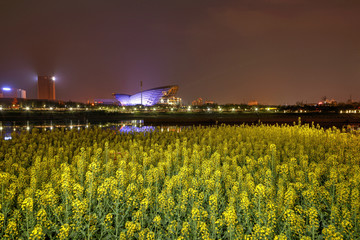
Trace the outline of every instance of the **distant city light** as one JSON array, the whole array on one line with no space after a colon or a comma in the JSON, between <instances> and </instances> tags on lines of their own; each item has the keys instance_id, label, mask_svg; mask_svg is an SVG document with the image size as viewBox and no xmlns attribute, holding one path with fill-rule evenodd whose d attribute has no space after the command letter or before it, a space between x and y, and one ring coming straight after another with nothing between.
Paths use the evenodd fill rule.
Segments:
<instances>
[{"instance_id":1,"label":"distant city light","mask_svg":"<svg viewBox=\"0 0 360 240\"><path fill-rule=\"evenodd\" d=\"M53 110L53 107L50 107L50 110Z\"/></svg>"},{"instance_id":2,"label":"distant city light","mask_svg":"<svg viewBox=\"0 0 360 240\"><path fill-rule=\"evenodd\" d=\"M27 107L24 109L29 110L30 110L30 107Z\"/></svg>"},{"instance_id":3,"label":"distant city light","mask_svg":"<svg viewBox=\"0 0 360 240\"><path fill-rule=\"evenodd\" d=\"M11 88L7 87L3 87L2 90L5 91L11 91Z\"/></svg>"},{"instance_id":4,"label":"distant city light","mask_svg":"<svg viewBox=\"0 0 360 240\"><path fill-rule=\"evenodd\" d=\"M53 76L52 79L54 82L56 80L55 76Z\"/></svg>"}]
</instances>

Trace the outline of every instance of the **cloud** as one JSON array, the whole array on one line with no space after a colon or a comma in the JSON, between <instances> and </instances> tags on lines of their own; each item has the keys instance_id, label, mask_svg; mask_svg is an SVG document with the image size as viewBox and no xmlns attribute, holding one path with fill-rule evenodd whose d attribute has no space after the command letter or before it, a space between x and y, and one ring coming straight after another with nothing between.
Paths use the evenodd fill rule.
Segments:
<instances>
[{"instance_id":1,"label":"cloud","mask_svg":"<svg viewBox=\"0 0 360 240\"><path fill-rule=\"evenodd\" d=\"M258 4L238 4L209 9L209 13L214 22L228 29L238 33L244 36L256 36L277 33L316 33L333 32L334 30L341 31L345 31L351 29L356 29L359 25L360 17L358 13L360 9L360 4L337 5L333 3L324 7L320 5L307 1L261 0L263 1L254 1Z\"/></svg>"}]
</instances>

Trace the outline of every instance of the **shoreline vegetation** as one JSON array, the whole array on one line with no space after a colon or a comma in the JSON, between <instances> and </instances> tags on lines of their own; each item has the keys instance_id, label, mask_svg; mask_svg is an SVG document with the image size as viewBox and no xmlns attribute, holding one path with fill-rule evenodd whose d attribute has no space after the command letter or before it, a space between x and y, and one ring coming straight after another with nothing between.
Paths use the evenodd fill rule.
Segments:
<instances>
[{"instance_id":1,"label":"shoreline vegetation","mask_svg":"<svg viewBox=\"0 0 360 240\"><path fill-rule=\"evenodd\" d=\"M124 113L101 111L75 111L71 112L67 111L60 112L54 111L0 111L0 121L16 121L20 122L25 121L41 121L45 120L62 121L75 121L96 123L107 122L112 122L126 120L143 120L145 125L151 125L155 126L164 125L184 125L182 126L196 125L239 124L248 124L248 125L261 123L270 125L279 124L286 124L291 125L298 122L300 117L303 124L312 124L319 125L326 128L334 126L340 128L349 125L360 125L360 114L320 113L232 113L185 113L187 112L175 113L168 112L146 113L142 112L136 113Z\"/></svg>"}]
</instances>

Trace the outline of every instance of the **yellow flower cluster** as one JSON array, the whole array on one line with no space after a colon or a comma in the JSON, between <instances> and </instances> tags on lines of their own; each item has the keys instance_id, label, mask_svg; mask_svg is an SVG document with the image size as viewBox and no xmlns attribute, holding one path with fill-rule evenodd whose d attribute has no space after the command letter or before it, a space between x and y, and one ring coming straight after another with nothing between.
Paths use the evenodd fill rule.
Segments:
<instances>
[{"instance_id":1,"label":"yellow flower cluster","mask_svg":"<svg viewBox=\"0 0 360 240\"><path fill-rule=\"evenodd\" d=\"M37 225L36 225L32 231L29 238L31 240L40 240L44 238L45 236L45 234L44 234L41 226Z\"/></svg>"},{"instance_id":2,"label":"yellow flower cluster","mask_svg":"<svg viewBox=\"0 0 360 240\"><path fill-rule=\"evenodd\" d=\"M285 126L228 126L224 126L184 128L176 132L157 131L142 133L118 133L109 129L91 128L79 131L58 130L42 132L36 130L15 135L10 141L0 140L0 239L279 239L360 239L360 136L357 132L348 132L337 129L322 129L318 127L305 125Z\"/></svg>"},{"instance_id":3,"label":"yellow flower cluster","mask_svg":"<svg viewBox=\"0 0 360 240\"><path fill-rule=\"evenodd\" d=\"M113 229L112 223L113 219L113 217L112 213L108 213L105 218L104 221L105 227L108 229Z\"/></svg>"},{"instance_id":4,"label":"yellow flower cluster","mask_svg":"<svg viewBox=\"0 0 360 240\"><path fill-rule=\"evenodd\" d=\"M68 239L70 231L70 227L69 224L66 224L62 225L59 231L57 238L61 240L63 240Z\"/></svg>"},{"instance_id":5,"label":"yellow flower cluster","mask_svg":"<svg viewBox=\"0 0 360 240\"><path fill-rule=\"evenodd\" d=\"M323 229L324 238L327 240L342 240L343 238L343 236L338 232L337 231L334 225L329 225L328 227Z\"/></svg>"},{"instance_id":6,"label":"yellow flower cluster","mask_svg":"<svg viewBox=\"0 0 360 240\"><path fill-rule=\"evenodd\" d=\"M17 220L11 219L8 222L8 223L3 236L6 239L16 239L16 238L18 235L18 227L16 221Z\"/></svg>"},{"instance_id":7,"label":"yellow flower cluster","mask_svg":"<svg viewBox=\"0 0 360 240\"><path fill-rule=\"evenodd\" d=\"M5 218L3 213L0 213L0 226L3 226Z\"/></svg>"},{"instance_id":8,"label":"yellow flower cluster","mask_svg":"<svg viewBox=\"0 0 360 240\"><path fill-rule=\"evenodd\" d=\"M21 208L23 211L27 211L32 212L33 210L33 199L31 197L27 197L29 198L26 198L23 202L21 206Z\"/></svg>"}]
</instances>

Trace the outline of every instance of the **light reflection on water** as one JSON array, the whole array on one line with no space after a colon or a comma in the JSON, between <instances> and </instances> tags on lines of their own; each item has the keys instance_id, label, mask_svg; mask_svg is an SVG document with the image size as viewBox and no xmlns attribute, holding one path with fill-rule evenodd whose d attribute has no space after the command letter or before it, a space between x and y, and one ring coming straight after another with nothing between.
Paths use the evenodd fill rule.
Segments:
<instances>
[{"instance_id":1,"label":"light reflection on water","mask_svg":"<svg viewBox=\"0 0 360 240\"><path fill-rule=\"evenodd\" d=\"M153 131L157 128L153 126L138 126L128 125L124 125L120 127L119 132L122 133L139 132L148 132Z\"/></svg>"},{"instance_id":2,"label":"light reflection on water","mask_svg":"<svg viewBox=\"0 0 360 240\"><path fill-rule=\"evenodd\" d=\"M34 129L39 129L42 131L51 131L55 129L73 130L74 129L80 130L83 129L96 126L103 128L107 128L119 133L130 133L149 132L154 131L158 128L154 126L145 126L143 120L130 120L122 121L114 123L98 124L91 124L87 122L84 124L78 123L80 122L75 123L70 120L69 124L59 123L54 123L53 121L43 122L42 124L36 123L32 123L31 121L27 121L23 124L14 122L0 122L0 138L3 138L5 140L12 140L12 133L21 133L23 130L28 132ZM159 130L162 131L181 131L182 127L170 126L160 127Z\"/></svg>"}]
</instances>

